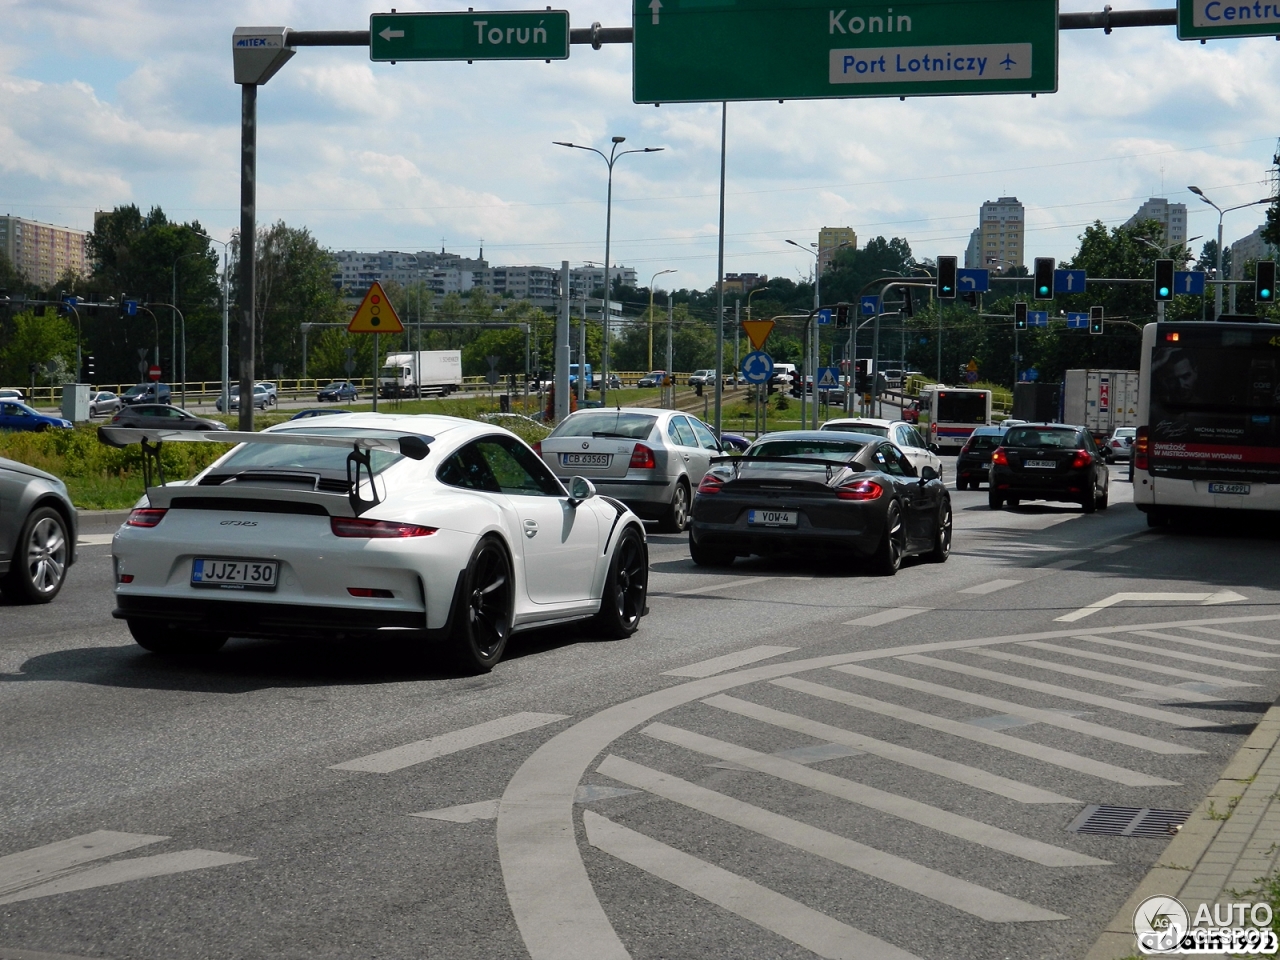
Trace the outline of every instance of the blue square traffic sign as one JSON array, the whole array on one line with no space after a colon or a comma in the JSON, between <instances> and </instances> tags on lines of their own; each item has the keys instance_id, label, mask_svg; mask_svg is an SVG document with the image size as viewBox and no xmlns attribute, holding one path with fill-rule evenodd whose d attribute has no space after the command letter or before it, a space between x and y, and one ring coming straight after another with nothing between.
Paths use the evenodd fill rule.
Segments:
<instances>
[{"instance_id":1,"label":"blue square traffic sign","mask_svg":"<svg viewBox=\"0 0 1280 960\"><path fill-rule=\"evenodd\" d=\"M875 316L879 311L880 298L876 296L862 296L860 302L862 315L867 316Z\"/></svg>"},{"instance_id":2,"label":"blue square traffic sign","mask_svg":"<svg viewBox=\"0 0 1280 960\"><path fill-rule=\"evenodd\" d=\"M1086 270L1056 269L1054 273L1054 294L1065 294L1084 293L1086 284Z\"/></svg>"},{"instance_id":3,"label":"blue square traffic sign","mask_svg":"<svg viewBox=\"0 0 1280 960\"><path fill-rule=\"evenodd\" d=\"M1048 327L1048 315L1047 311L1028 311L1028 325L1032 327Z\"/></svg>"},{"instance_id":4,"label":"blue square traffic sign","mask_svg":"<svg viewBox=\"0 0 1280 960\"><path fill-rule=\"evenodd\" d=\"M962 268L957 271L957 284L958 292L962 294L969 293L980 293L989 291L990 270L984 269Z\"/></svg>"},{"instance_id":5,"label":"blue square traffic sign","mask_svg":"<svg viewBox=\"0 0 1280 960\"><path fill-rule=\"evenodd\" d=\"M821 325L829 325L832 321L832 309L820 309L817 313L817 322Z\"/></svg>"},{"instance_id":6,"label":"blue square traffic sign","mask_svg":"<svg viewBox=\"0 0 1280 960\"><path fill-rule=\"evenodd\" d=\"M1079 329L1088 328L1090 316L1088 312L1067 312L1067 329Z\"/></svg>"},{"instance_id":7,"label":"blue square traffic sign","mask_svg":"<svg viewBox=\"0 0 1280 960\"><path fill-rule=\"evenodd\" d=\"M1206 287L1206 273L1202 271L1176 271L1174 277L1174 293L1178 295L1204 295Z\"/></svg>"}]
</instances>

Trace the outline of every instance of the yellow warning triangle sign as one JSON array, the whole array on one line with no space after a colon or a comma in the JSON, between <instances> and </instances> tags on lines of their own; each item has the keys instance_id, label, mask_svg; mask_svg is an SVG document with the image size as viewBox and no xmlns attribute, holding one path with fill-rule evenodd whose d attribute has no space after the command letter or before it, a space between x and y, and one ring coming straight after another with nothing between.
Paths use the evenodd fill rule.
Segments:
<instances>
[{"instance_id":1,"label":"yellow warning triangle sign","mask_svg":"<svg viewBox=\"0 0 1280 960\"><path fill-rule=\"evenodd\" d=\"M741 325L754 349L758 351L762 349L764 344L775 325L775 320L751 320L749 321L741 321Z\"/></svg>"},{"instance_id":2,"label":"yellow warning triangle sign","mask_svg":"<svg viewBox=\"0 0 1280 960\"><path fill-rule=\"evenodd\" d=\"M403 332L403 326L394 309L378 282L374 280L347 328L351 333L396 333Z\"/></svg>"}]
</instances>

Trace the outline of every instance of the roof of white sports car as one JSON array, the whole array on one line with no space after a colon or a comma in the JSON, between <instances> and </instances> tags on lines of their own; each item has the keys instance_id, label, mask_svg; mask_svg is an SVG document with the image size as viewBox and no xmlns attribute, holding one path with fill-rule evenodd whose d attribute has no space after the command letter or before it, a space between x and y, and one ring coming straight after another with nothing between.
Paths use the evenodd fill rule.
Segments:
<instances>
[{"instance_id":1,"label":"roof of white sports car","mask_svg":"<svg viewBox=\"0 0 1280 960\"><path fill-rule=\"evenodd\" d=\"M362 413L335 414L320 418L295 421L291 420L268 428L264 432L278 433L294 431L305 434L336 427L368 428L441 438L448 434L451 442L496 432L509 433L505 428L486 422L433 414L387 414L364 412Z\"/></svg>"}]
</instances>

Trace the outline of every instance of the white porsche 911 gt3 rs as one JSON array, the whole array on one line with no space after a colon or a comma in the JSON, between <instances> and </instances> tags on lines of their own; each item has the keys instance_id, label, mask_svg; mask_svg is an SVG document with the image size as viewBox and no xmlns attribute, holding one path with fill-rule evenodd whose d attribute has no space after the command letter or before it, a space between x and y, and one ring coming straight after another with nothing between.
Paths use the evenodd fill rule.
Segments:
<instances>
[{"instance_id":1,"label":"white porsche 911 gt3 rs","mask_svg":"<svg viewBox=\"0 0 1280 960\"><path fill-rule=\"evenodd\" d=\"M100 440L116 446L140 442L158 464L155 445L167 442L235 442L240 444L186 484L154 485L113 539L117 617L125 620L138 643L152 652L214 652L230 638L398 636L442 642L463 668L486 672L497 663L514 631L589 618L599 633L620 639L635 632L646 609L648 555L642 523L622 503L596 494L589 481L574 477L567 491L529 446L512 433L489 424L449 417L353 414L282 424L259 433L207 433L100 427Z\"/></svg>"}]
</instances>

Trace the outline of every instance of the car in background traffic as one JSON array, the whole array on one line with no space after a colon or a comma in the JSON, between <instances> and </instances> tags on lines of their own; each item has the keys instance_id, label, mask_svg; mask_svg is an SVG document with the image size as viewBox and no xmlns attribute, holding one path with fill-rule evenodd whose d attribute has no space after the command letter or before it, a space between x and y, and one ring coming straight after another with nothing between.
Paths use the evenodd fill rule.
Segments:
<instances>
[{"instance_id":1,"label":"car in background traffic","mask_svg":"<svg viewBox=\"0 0 1280 960\"><path fill-rule=\"evenodd\" d=\"M268 381L261 381L256 385L263 388L269 395L271 399L270 402L274 406L278 401L278 388L276 383Z\"/></svg>"},{"instance_id":2,"label":"car in background traffic","mask_svg":"<svg viewBox=\"0 0 1280 960\"><path fill-rule=\"evenodd\" d=\"M1119 459L1132 460L1133 447L1137 434L1137 428L1132 426L1122 426L1114 428L1112 435L1104 441L1101 448L1105 459L1109 462Z\"/></svg>"},{"instance_id":3,"label":"car in background traffic","mask_svg":"<svg viewBox=\"0 0 1280 960\"><path fill-rule=\"evenodd\" d=\"M207 431L228 430L227 425L221 421L199 417L182 408L167 404L140 404L120 409L111 419L110 425L115 427L156 428L183 430Z\"/></svg>"},{"instance_id":4,"label":"car in background traffic","mask_svg":"<svg viewBox=\"0 0 1280 960\"><path fill-rule=\"evenodd\" d=\"M919 474L926 466L931 467L941 479L944 475L943 463L937 444L927 442L914 426L904 421L873 418L837 418L828 421L821 426L821 430L858 433L890 440L903 452Z\"/></svg>"},{"instance_id":5,"label":"car in background traffic","mask_svg":"<svg viewBox=\"0 0 1280 960\"><path fill-rule=\"evenodd\" d=\"M353 384L346 381L335 381L317 390L317 402L335 402L359 399L359 389Z\"/></svg>"},{"instance_id":6,"label":"car in background traffic","mask_svg":"<svg viewBox=\"0 0 1280 960\"><path fill-rule=\"evenodd\" d=\"M998 447L992 453L989 483L989 507L998 510L1005 503L1015 508L1024 500L1066 501L1080 504L1086 514L1108 507L1110 472L1090 432L1085 427L1052 423L1032 423L1009 428Z\"/></svg>"},{"instance_id":7,"label":"car in background traffic","mask_svg":"<svg viewBox=\"0 0 1280 960\"><path fill-rule=\"evenodd\" d=\"M274 395L268 390L266 384L255 384L253 398L253 404L255 408L265 411L268 407L275 404L276 400ZM233 384L230 389L229 406L231 410L237 410L239 406L239 386ZM218 412L223 412L223 404L222 397L219 397L215 405Z\"/></svg>"},{"instance_id":8,"label":"car in background traffic","mask_svg":"<svg viewBox=\"0 0 1280 960\"><path fill-rule=\"evenodd\" d=\"M41 432L53 429L73 429L73 423L60 417L43 414L22 402L7 400L0 402L0 430L8 430L18 432Z\"/></svg>"},{"instance_id":9,"label":"car in background traffic","mask_svg":"<svg viewBox=\"0 0 1280 960\"><path fill-rule=\"evenodd\" d=\"M894 575L906 556L923 554L940 563L950 555L953 520L948 490L930 466L918 473L899 447L879 436L835 431L783 431L760 438L740 457L717 460L698 486L691 515L690 554L696 565L728 567L737 556L788 554L801 556L828 555L870 562L877 574Z\"/></svg>"},{"instance_id":10,"label":"car in background traffic","mask_svg":"<svg viewBox=\"0 0 1280 960\"><path fill-rule=\"evenodd\" d=\"M91 395L89 402L89 417L112 414L121 408L121 399L113 391L97 391Z\"/></svg>"},{"instance_id":11,"label":"car in background traffic","mask_svg":"<svg viewBox=\"0 0 1280 960\"><path fill-rule=\"evenodd\" d=\"M123 406L147 403L171 403L171 389L168 384L160 383L142 383L132 387L120 397Z\"/></svg>"},{"instance_id":12,"label":"car in background traffic","mask_svg":"<svg viewBox=\"0 0 1280 960\"><path fill-rule=\"evenodd\" d=\"M668 375L666 371L662 370L654 370L638 380L636 386L639 388L649 388L661 386L666 382Z\"/></svg>"},{"instance_id":13,"label":"car in background traffic","mask_svg":"<svg viewBox=\"0 0 1280 960\"><path fill-rule=\"evenodd\" d=\"M744 452L750 447L752 441L743 436L722 431L720 438L721 445L725 452L731 454L735 452L739 453Z\"/></svg>"},{"instance_id":14,"label":"car in background traffic","mask_svg":"<svg viewBox=\"0 0 1280 960\"><path fill-rule=\"evenodd\" d=\"M15 388L0 388L0 400L10 400L25 401L25 395L21 389Z\"/></svg>"},{"instance_id":15,"label":"car in background traffic","mask_svg":"<svg viewBox=\"0 0 1280 960\"><path fill-rule=\"evenodd\" d=\"M990 482L991 456L1006 433L1007 427L1003 424L994 426L977 426L957 456L955 467L955 486L957 490L978 489L980 484Z\"/></svg>"},{"instance_id":16,"label":"car in background traffic","mask_svg":"<svg viewBox=\"0 0 1280 960\"><path fill-rule=\"evenodd\" d=\"M580 475L593 483L601 494L618 499L644 520L657 521L661 531L679 533L686 529L690 502L712 459L724 453L711 428L695 417L677 411L630 407L626 408L579 410L566 417L547 437L533 447L561 480Z\"/></svg>"},{"instance_id":17,"label":"car in background traffic","mask_svg":"<svg viewBox=\"0 0 1280 960\"><path fill-rule=\"evenodd\" d=\"M714 384L716 373L714 369L701 369L695 371L688 377L688 386L706 386Z\"/></svg>"},{"instance_id":18,"label":"car in background traffic","mask_svg":"<svg viewBox=\"0 0 1280 960\"><path fill-rule=\"evenodd\" d=\"M354 412L348 409L342 408L311 408L299 411L290 417L290 420L296 420Z\"/></svg>"},{"instance_id":19,"label":"car in background traffic","mask_svg":"<svg viewBox=\"0 0 1280 960\"><path fill-rule=\"evenodd\" d=\"M0 590L10 602L39 604L51 602L62 589L68 568L75 562L78 518L63 481L49 473L16 461L0 458L0 502L6 506L0 512Z\"/></svg>"}]
</instances>

